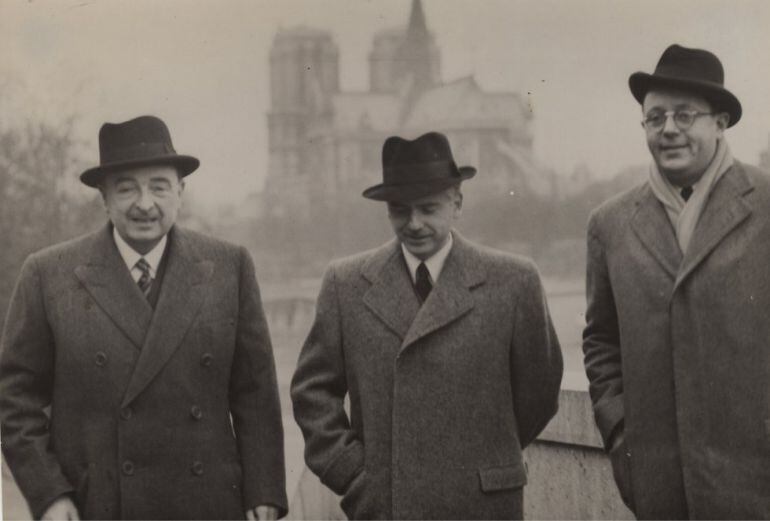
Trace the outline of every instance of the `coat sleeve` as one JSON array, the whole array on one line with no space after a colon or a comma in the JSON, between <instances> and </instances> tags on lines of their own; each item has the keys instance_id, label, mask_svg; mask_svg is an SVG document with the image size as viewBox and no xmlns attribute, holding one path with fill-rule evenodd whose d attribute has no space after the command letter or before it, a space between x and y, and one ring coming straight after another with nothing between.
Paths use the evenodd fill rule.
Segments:
<instances>
[{"instance_id":1,"label":"coat sleeve","mask_svg":"<svg viewBox=\"0 0 770 521\"><path fill-rule=\"evenodd\" d=\"M522 289L517 301L511 356L511 365L514 407L521 447L525 447L535 439L558 410L558 400L563 369L563 361L560 346L550 316L541 282L535 267L531 265L525 273Z\"/></svg>"},{"instance_id":2,"label":"coat sleeve","mask_svg":"<svg viewBox=\"0 0 770 521\"><path fill-rule=\"evenodd\" d=\"M337 296L334 269L330 268L325 275L317 304L315 321L301 351L291 389L295 417L305 437L305 459L308 466L326 486L339 495L344 494L350 482L362 471L364 463L364 448L352 430L344 406L344 399L348 390L343 351L339 304Z\"/></svg>"},{"instance_id":3,"label":"coat sleeve","mask_svg":"<svg viewBox=\"0 0 770 521\"><path fill-rule=\"evenodd\" d=\"M243 470L243 492L244 510L260 505L271 505L278 507L280 517L286 515L288 508L285 481L285 467L282 419L275 367L270 337L251 256L241 247L240 257L239 310L235 351L233 359L229 392L229 402Z\"/></svg>"},{"instance_id":4,"label":"coat sleeve","mask_svg":"<svg viewBox=\"0 0 770 521\"><path fill-rule=\"evenodd\" d=\"M624 416L622 370L618 320L612 286L609 276L604 247L601 240L595 216L591 217L588 228L586 292L587 299L586 326L583 333L583 347L585 368L589 381L589 390L593 405L596 422L607 450L611 447L612 438L616 430L621 429Z\"/></svg>"},{"instance_id":5,"label":"coat sleeve","mask_svg":"<svg viewBox=\"0 0 770 521\"><path fill-rule=\"evenodd\" d=\"M43 410L50 405L54 373L55 345L46 314L39 273L34 255L25 261L11 300L3 331L0 355L0 433L2 439L2 450L11 471L35 518L40 518L46 509L57 497L75 490L64 475L59 462L50 442L48 415Z\"/></svg>"}]
</instances>

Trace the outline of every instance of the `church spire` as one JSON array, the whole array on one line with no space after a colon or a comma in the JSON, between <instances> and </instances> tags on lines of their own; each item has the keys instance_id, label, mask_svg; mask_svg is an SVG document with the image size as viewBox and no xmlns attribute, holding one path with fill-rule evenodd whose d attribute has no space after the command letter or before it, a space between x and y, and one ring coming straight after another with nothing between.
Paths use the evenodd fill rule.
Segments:
<instances>
[{"instance_id":1,"label":"church spire","mask_svg":"<svg viewBox=\"0 0 770 521\"><path fill-rule=\"evenodd\" d=\"M429 38L425 16L421 0L413 0L411 12L407 32L407 40L410 40L414 42L428 42Z\"/></svg>"},{"instance_id":2,"label":"church spire","mask_svg":"<svg viewBox=\"0 0 770 521\"><path fill-rule=\"evenodd\" d=\"M398 80L404 100L401 117L402 121L407 117L413 106L422 93L440 83L439 74L439 58L435 43L427 27L426 19L421 0L413 0L409 21L404 37L398 49L394 71Z\"/></svg>"}]
</instances>

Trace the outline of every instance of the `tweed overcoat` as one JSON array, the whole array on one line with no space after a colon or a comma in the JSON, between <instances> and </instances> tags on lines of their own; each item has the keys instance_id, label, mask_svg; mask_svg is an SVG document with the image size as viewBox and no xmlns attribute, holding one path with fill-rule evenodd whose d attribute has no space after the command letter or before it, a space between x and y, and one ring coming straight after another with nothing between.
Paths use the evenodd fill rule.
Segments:
<instances>
[{"instance_id":1,"label":"tweed overcoat","mask_svg":"<svg viewBox=\"0 0 770 521\"><path fill-rule=\"evenodd\" d=\"M438 281L422 307L416 295L398 242L394 240L378 249L332 263L327 271L319 296L315 321L300 355L292 386L294 413L306 439L305 457L308 465L332 491L343 496L342 508L350 518L428 519L520 518L526 474L521 450L535 438L555 413L562 372L562 357L535 266L527 260L476 246L453 231L455 239ZM349 395L350 413L346 414L342 401Z\"/></svg>"},{"instance_id":2,"label":"tweed overcoat","mask_svg":"<svg viewBox=\"0 0 770 521\"><path fill-rule=\"evenodd\" d=\"M686 254L682 255L665 210L646 183L604 204L591 215L588 232L587 317L583 348L596 420L607 445L614 430L623 434L624 444L612 458L620 490L640 518L770 518L770 176L753 167L736 162L715 185L704 207Z\"/></svg>"},{"instance_id":3,"label":"tweed overcoat","mask_svg":"<svg viewBox=\"0 0 770 521\"><path fill-rule=\"evenodd\" d=\"M0 362L0 414L3 453L36 518L58 496L71 493L82 517L102 519L243 519L245 508L270 502L286 512L282 425L272 350L251 259L246 250L174 226L169 234L166 271L154 311L134 282L115 245L110 224L98 232L35 253L26 260L11 302L3 335ZM50 421L43 411L50 404Z\"/></svg>"}]
</instances>

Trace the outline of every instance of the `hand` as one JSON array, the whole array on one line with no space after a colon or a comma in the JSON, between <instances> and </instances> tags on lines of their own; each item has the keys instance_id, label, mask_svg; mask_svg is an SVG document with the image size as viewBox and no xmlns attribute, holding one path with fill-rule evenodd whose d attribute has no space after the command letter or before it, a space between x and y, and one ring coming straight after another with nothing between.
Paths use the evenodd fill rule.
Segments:
<instances>
[{"instance_id":1,"label":"hand","mask_svg":"<svg viewBox=\"0 0 770 521\"><path fill-rule=\"evenodd\" d=\"M267 520L268 521L274 521L278 519L278 510L276 507L269 505L260 505L255 508L247 510L246 515L247 520L252 521L260 520L261 521Z\"/></svg>"},{"instance_id":2,"label":"hand","mask_svg":"<svg viewBox=\"0 0 770 521\"><path fill-rule=\"evenodd\" d=\"M61 496L52 503L42 515L41 520L46 521L79 521L80 519L77 509L70 497L66 496Z\"/></svg>"}]
</instances>

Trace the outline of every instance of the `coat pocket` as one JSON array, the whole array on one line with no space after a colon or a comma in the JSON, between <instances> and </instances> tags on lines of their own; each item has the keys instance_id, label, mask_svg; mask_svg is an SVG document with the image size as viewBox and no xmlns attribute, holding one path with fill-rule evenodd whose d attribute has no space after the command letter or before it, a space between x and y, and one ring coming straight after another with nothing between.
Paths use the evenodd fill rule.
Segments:
<instances>
[{"instance_id":1,"label":"coat pocket","mask_svg":"<svg viewBox=\"0 0 770 521\"><path fill-rule=\"evenodd\" d=\"M494 467L479 469L480 486L483 492L493 492L503 490L515 489L523 487L527 482L527 478L526 471L521 463L508 466Z\"/></svg>"},{"instance_id":2,"label":"coat pocket","mask_svg":"<svg viewBox=\"0 0 770 521\"><path fill-rule=\"evenodd\" d=\"M633 493L630 457L630 453L627 448L625 438L614 448L610 450L609 455L614 479L618 488L619 493L623 502L631 511L635 511ZM624 436L622 432L616 435Z\"/></svg>"},{"instance_id":3,"label":"coat pocket","mask_svg":"<svg viewBox=\"0 0 770 521\"><path fill-rule=\"evenodd\" d=\"M341 499L340 506L349 520L363 518L359 513L363 496L366 490L367 480L366 470L362 470L359 474L354 477Z\"/></svg>"}]
</instances>

